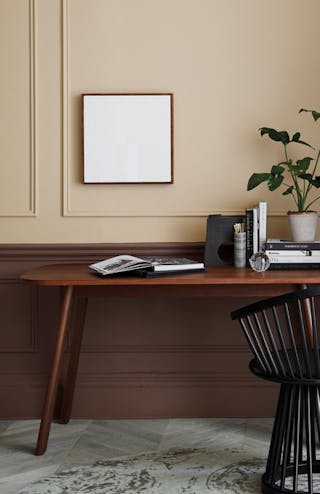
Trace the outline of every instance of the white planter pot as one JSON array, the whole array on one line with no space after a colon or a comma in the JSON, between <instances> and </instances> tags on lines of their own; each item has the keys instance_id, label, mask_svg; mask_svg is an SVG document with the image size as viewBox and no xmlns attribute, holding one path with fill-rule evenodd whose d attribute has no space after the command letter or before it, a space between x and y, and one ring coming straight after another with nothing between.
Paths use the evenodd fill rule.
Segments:
<instances>
[{"instance_id":1,"label":"white planter pot","mask_svg":"<svg viewBox=\"0 0 320 494\"><path fill-rule=\"evenodd\" d=\"M294 241L301 242L314 241L316 236L317 227L318 221L318 213L313 211L307 212L288 212L288 219L291 232L292 240Z\"/></svg>"}]
</instances>

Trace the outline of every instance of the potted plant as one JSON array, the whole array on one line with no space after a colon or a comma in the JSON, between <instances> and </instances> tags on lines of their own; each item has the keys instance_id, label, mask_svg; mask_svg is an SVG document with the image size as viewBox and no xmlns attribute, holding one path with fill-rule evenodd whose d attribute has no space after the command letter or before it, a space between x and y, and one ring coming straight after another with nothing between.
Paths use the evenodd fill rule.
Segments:
<instances>
[{"instance_id":1,"label":"potted plant","mask_svg":"<svg viewBox=\"0 0 320 494\"><path fill-rule=\"evenodd\" d=\"M311 194L314 189L320 189L320 176L316 174L320 155L320 147L317 151L313 146L301 139L301 133L296 131L290 139L288 131L278 131L272 128L266 127L259 128L261 136L267 135L273 141L279 142L283 145L284 155L283 161L272 166L270 172L258 173L253 173L249 179L247 186L248 191L253 189L266 181L269 190L273 191L281 187L284 188L282 195L292 197L296 206L296 211L288 211L289 223L294 241L311 241L315 239L318 217L318 213L312 210L313 204L320 199L320 195L315 196ZM314 156L306 156L300 159L294 160L288 156L288 147L297 144L302 146L311 148L314 152ZM311 114L315 123L320 117L319 111L305 109L301 108L298 113L306 112Z\"/></svg>"}]
</instances>

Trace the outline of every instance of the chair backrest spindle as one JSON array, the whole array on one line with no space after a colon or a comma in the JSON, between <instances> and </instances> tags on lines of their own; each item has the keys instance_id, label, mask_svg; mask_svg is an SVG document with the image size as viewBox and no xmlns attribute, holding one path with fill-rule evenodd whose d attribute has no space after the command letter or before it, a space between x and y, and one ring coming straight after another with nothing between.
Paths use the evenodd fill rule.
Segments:
<instances>
[{"instance_id":1,"label":"chair backrest spindle","mask_svg":"<svg viewBox=\"0 0 320 494\"><path fill-rule=\"evenodd\" d=\"M315 306L315 298L311 296L310 303L311 321L312 325L313 347L314 359L315 365L315 369L316 377L320 379L320 368L319 347L319 341L317 329L316 309Z\"/></svg>"},{"instance_id":2,"label":"chair backrest spindle","mask_svg":"<svg viewBox=\"0 0 320 494\"><path fill-rule=\"evenodd\" d=\"M252 326L248 317L240 319L240 323L243 329L245 335L250 347L252 352L256 358L259 364L264 372L271 371L266 361L258 340L257 340L254 332L252 332Z\"/></svg>"},{"instance_id":3,"label":"chair backrest spindle","mask_svg":"<svg viewBox=\"0 0 320 494\"><path fill-rule=\"evenodd\" d=\"M294 373L288 353L288 352L284 339L283 332L282 332L276 307L272 307L272 311L275 324L275 326L277 334L279 340L282 353L287 369L284 375L288 372L291 377L294 377Z\"/></svg>"},{"instance_id":4,"label":"chair backrest spindle","mask_svg":"<svg viewBox=\"0 0 320 494\"><path fill-rule=\"evenodd\" d=\"M299 373L299 377L303 377L303 373L298 352L293 326L290 314L289 308L287 303L285 303L284 306L287 325L289 338L290 340L291 346L291 350L294 356L294 361L293 367L295 367L296 366Z\"/></svg>"},{"instance_id":5,"label":"chair backrest spindle","mask_svg":"<svg viewBox=\"0 0 320 494\"><path fill-rule=\"evenodd\" d=\"M278 363L277 374L282 373L284 376L286 373L285 368L281 358L281 356L277 347L275 339L272 330L271 326L266 310L262 310L262 315L264 323L266 330L275 359Z\"/></svg>"},{"instance_id":6,"label":"chair backrest spindle","mask_svg":"<svg viewBox=\"0 0 320 494\"><path fill-rule=\"evenodd\" d=\"M302 353L304 361L305 366L304 367L308 377L310 378L312 375L310 365L310 361L308 348L307 341L307 334L306 332L308 329L304 322L304 319L302 309L302 304L300 300L297 301L298 306L299 324L300 333L302 341Z\"/></svg>"},{"instance_id":7,"label":"chair backrest spindle","mask_svg":"<svg viewBox=\"0 0 320 494\"><path fill-rule=\"evenodd\" d=\"M270 350L267 340L265 336L257 313L256 312L253 316L253 318L255 323L257 334L261 342L262 347L271 372L274 372L275 374L279 374L276 364L271 351Z\"/></svg>"},{"instance_id":8,"label":"chair backrest spindle","mask_svg":"<svg viewBox=\"0 0 320 494\"><path fill-rule=\"evenodd\" d=\"M320 364L318 324L320 320L320 285L260 301L232 312L232 318L239 320L242 328L255 359L252 364L258 372L264 374L266 378L290 380L301 379L307 380L320 378Z\"/></svg>"}]
</instances>

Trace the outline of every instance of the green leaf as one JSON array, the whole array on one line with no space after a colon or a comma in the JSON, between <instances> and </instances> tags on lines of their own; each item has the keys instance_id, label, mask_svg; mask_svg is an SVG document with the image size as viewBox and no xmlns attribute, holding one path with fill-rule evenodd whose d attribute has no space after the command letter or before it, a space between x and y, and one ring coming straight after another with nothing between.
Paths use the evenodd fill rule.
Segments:
<instances>
[{"instance_id":1,"label":"green leaf","mask_svg":"<svg viewBox=\"0 0 320 494\"><path fill-rule=\"evenodd\" d=\"M315 121L317 121L320 117L320 113L316 111L312 111L312 115Z\"/></svg>"},{"instance_id":2,"label":"green leaf","mask_svg":"<svg viewBox=\"0 0 320 494\"><path fill-rule=\"evenodd\" d=\"M288 133L285 131L278 131L272 128L264 127L263 127L259 129L260 131L261 136L267 134L271 140L279 142L281 142L285 145L289 143L290 141Z\"/></svg>"},{"instance_id":3,"label":"green leaf","mask_svg":"<svg viewBox=\"0 0 320 494\"><path fill-rule=\"evenodd\" d=\"M310 163L315 159L313 158L308 156L301 159L302 160L297 160L297 163L301 165L301 166L305 166L309 167Z\"/></svg>"},{"instance_id":4,"label":"green leaf","mask_svg":"<svg viewBox=\"0 0 320 494\"><path fill-rule=\"evenodd\" d=\"M291 186L287 188L282 194L283 195L287 195L292 194L293 188L293 186Z\"/></svg>"},{"instance_id":5,"label":"green leaf","mask_svg":"<svg viewBox=\"0 0 320 494\"><path fill-rule=\"evenodd\" d=\"M291 141L289 142L294 142L302 144L312 148L313 149L314 149L313 146L312 146L306 142L301 140L300 139L301 134L298 132L296 132L293 136Z\"/></svg>"},{"instance_id":6,"label":"green leaf","mask_svg":"<svg viewBox=\"0 0 320 494\"><path fill-rule=\"evenodd\" d=\"M308 112L312 114L314 121L317 121L320 117L320 113L318 111L305 109L303 109L303 108L299 110L299 113L304 112Z\"/></svg>"},{"instance_id":7,"label":"green leaf","mask_svg":"<svg viewBox=\"0 0 320 494\"><path fill-rule=\"evenodd\" d=\"M293 175L299 175L299 173L300 169L298 165L289 165L289 170L293 173L295 174Z\"/></svg>"},{"instance_id":8,"label":"green leaf","mask_svg":"<svg viewBox=\"0 0 320 494\"><path fill-rule=\"evenodd\" d=\"M253 189L262 183L268 180L270 176L270 173L256 173L252 174L248 181L247 188L248 191Z\"/></svg>"},{"instance_id":9,"label":"green leaf","mask_svg":"<svg viewBox=\"0 0 320 494\"><path fill-rule=\"evenodd\" d=\"M270 191L273 191L280 187L284 179L283 175L273 176L275 175L270 175L270 177L268 183L268 187Z\"/></svg>"},{"instance_id":10,"label":"green leaf","mask_svg":"<svg viewBox=\"0 0 320 494\"><path fill-rule=\"evenodd\" d=\"M285 168L279 164L277 165L272 166L271 173L271 174L278 175L284 172L285 170Z\"/></svg>"},{"instance_id":11,"label":"green leaf","mask_svg":"<svg viewBox=\"0 0 320 494\"><path fill-rule=\"evenodd\" d=\"M304 180L306 180L310 183L312 183L313 177L314 176L310 173L303 173L298 177Z\"/></svg>"},{"instance_id":12,"label":"green leaf","mask_svg":"<svg viewBox=\"0 0 320 494\"><path fill-rule=\"evenodd\" d=\"M300 160L297 160L297 164L302 172L304 172L309 168L310 164L313 159L314 158L308 157L306 157Z\"/></svg>"},{"instance_id":13,"label":"green leaf","mask_svg":"<svg viewBox=\"0 0 320 494\"><path fill-rule=\"evenodd\" d=\"M320 176L316 176L312 182L312 185L317 188L320 188Z\"/></svg>"},{"instance_id":14,"label":"green leaf","mask_svg":"<svg viewBox=\"0 0 320 494\"><path fill-rule=\"evenodd\" d=\"M300 139L301 133L299 132L297 132L293 135L292 140L293 141L298 141Z\"/></svg>"},{"instance_id":15,"label":"green leaf","mask_svg":"<svg viewBox=\"0 0 320 494\"><path fill-rule=\"evenodd\" d=\"M316 188L320 188L320 176L313 177L313 175L309 173L310 174L302 174L298 177L307 181L313 186Z\"/></svg>"},{"instance_id":16,"label":"green leaf","mask_svg":"<svg viewBox=\"0 0 320 494\"><path fill-rule=\"evenodd\" d=\"M308 169L313 158L307 157L304 158L300 160L299 161L298 159L295 165L290 164L289 166L289 170L295 174L296 176L301 177L301 174L304 174Z\"/></svg>"}]
</instances>

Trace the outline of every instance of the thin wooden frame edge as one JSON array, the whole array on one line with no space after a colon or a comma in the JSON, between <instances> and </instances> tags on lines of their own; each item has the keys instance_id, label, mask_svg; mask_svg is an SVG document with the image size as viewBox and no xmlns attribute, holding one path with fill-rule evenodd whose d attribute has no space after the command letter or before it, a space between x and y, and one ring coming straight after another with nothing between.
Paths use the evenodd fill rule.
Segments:
<instances>
[{"instance_id":1,"label":"thin wooden frame edge","mask_svg":"<svg viewBox=\"0 0 320 494\"><path fill-rule=\"evenodd\" d=\"M136 92L91 92L87 93L81 93L81 97L82 109L81 113L82 119L81 125L82 129L82 183L85 185L139 185L168 185L174 183L174 93L170 92L142 92L144 93ZM86 182L84 175L85 168L84 157L84 98L87 96L170 96L170 153L171 165L170 170L171 180L164 182L155 182L151 181L135 182Z\"/></svg>"}]
</instances>

